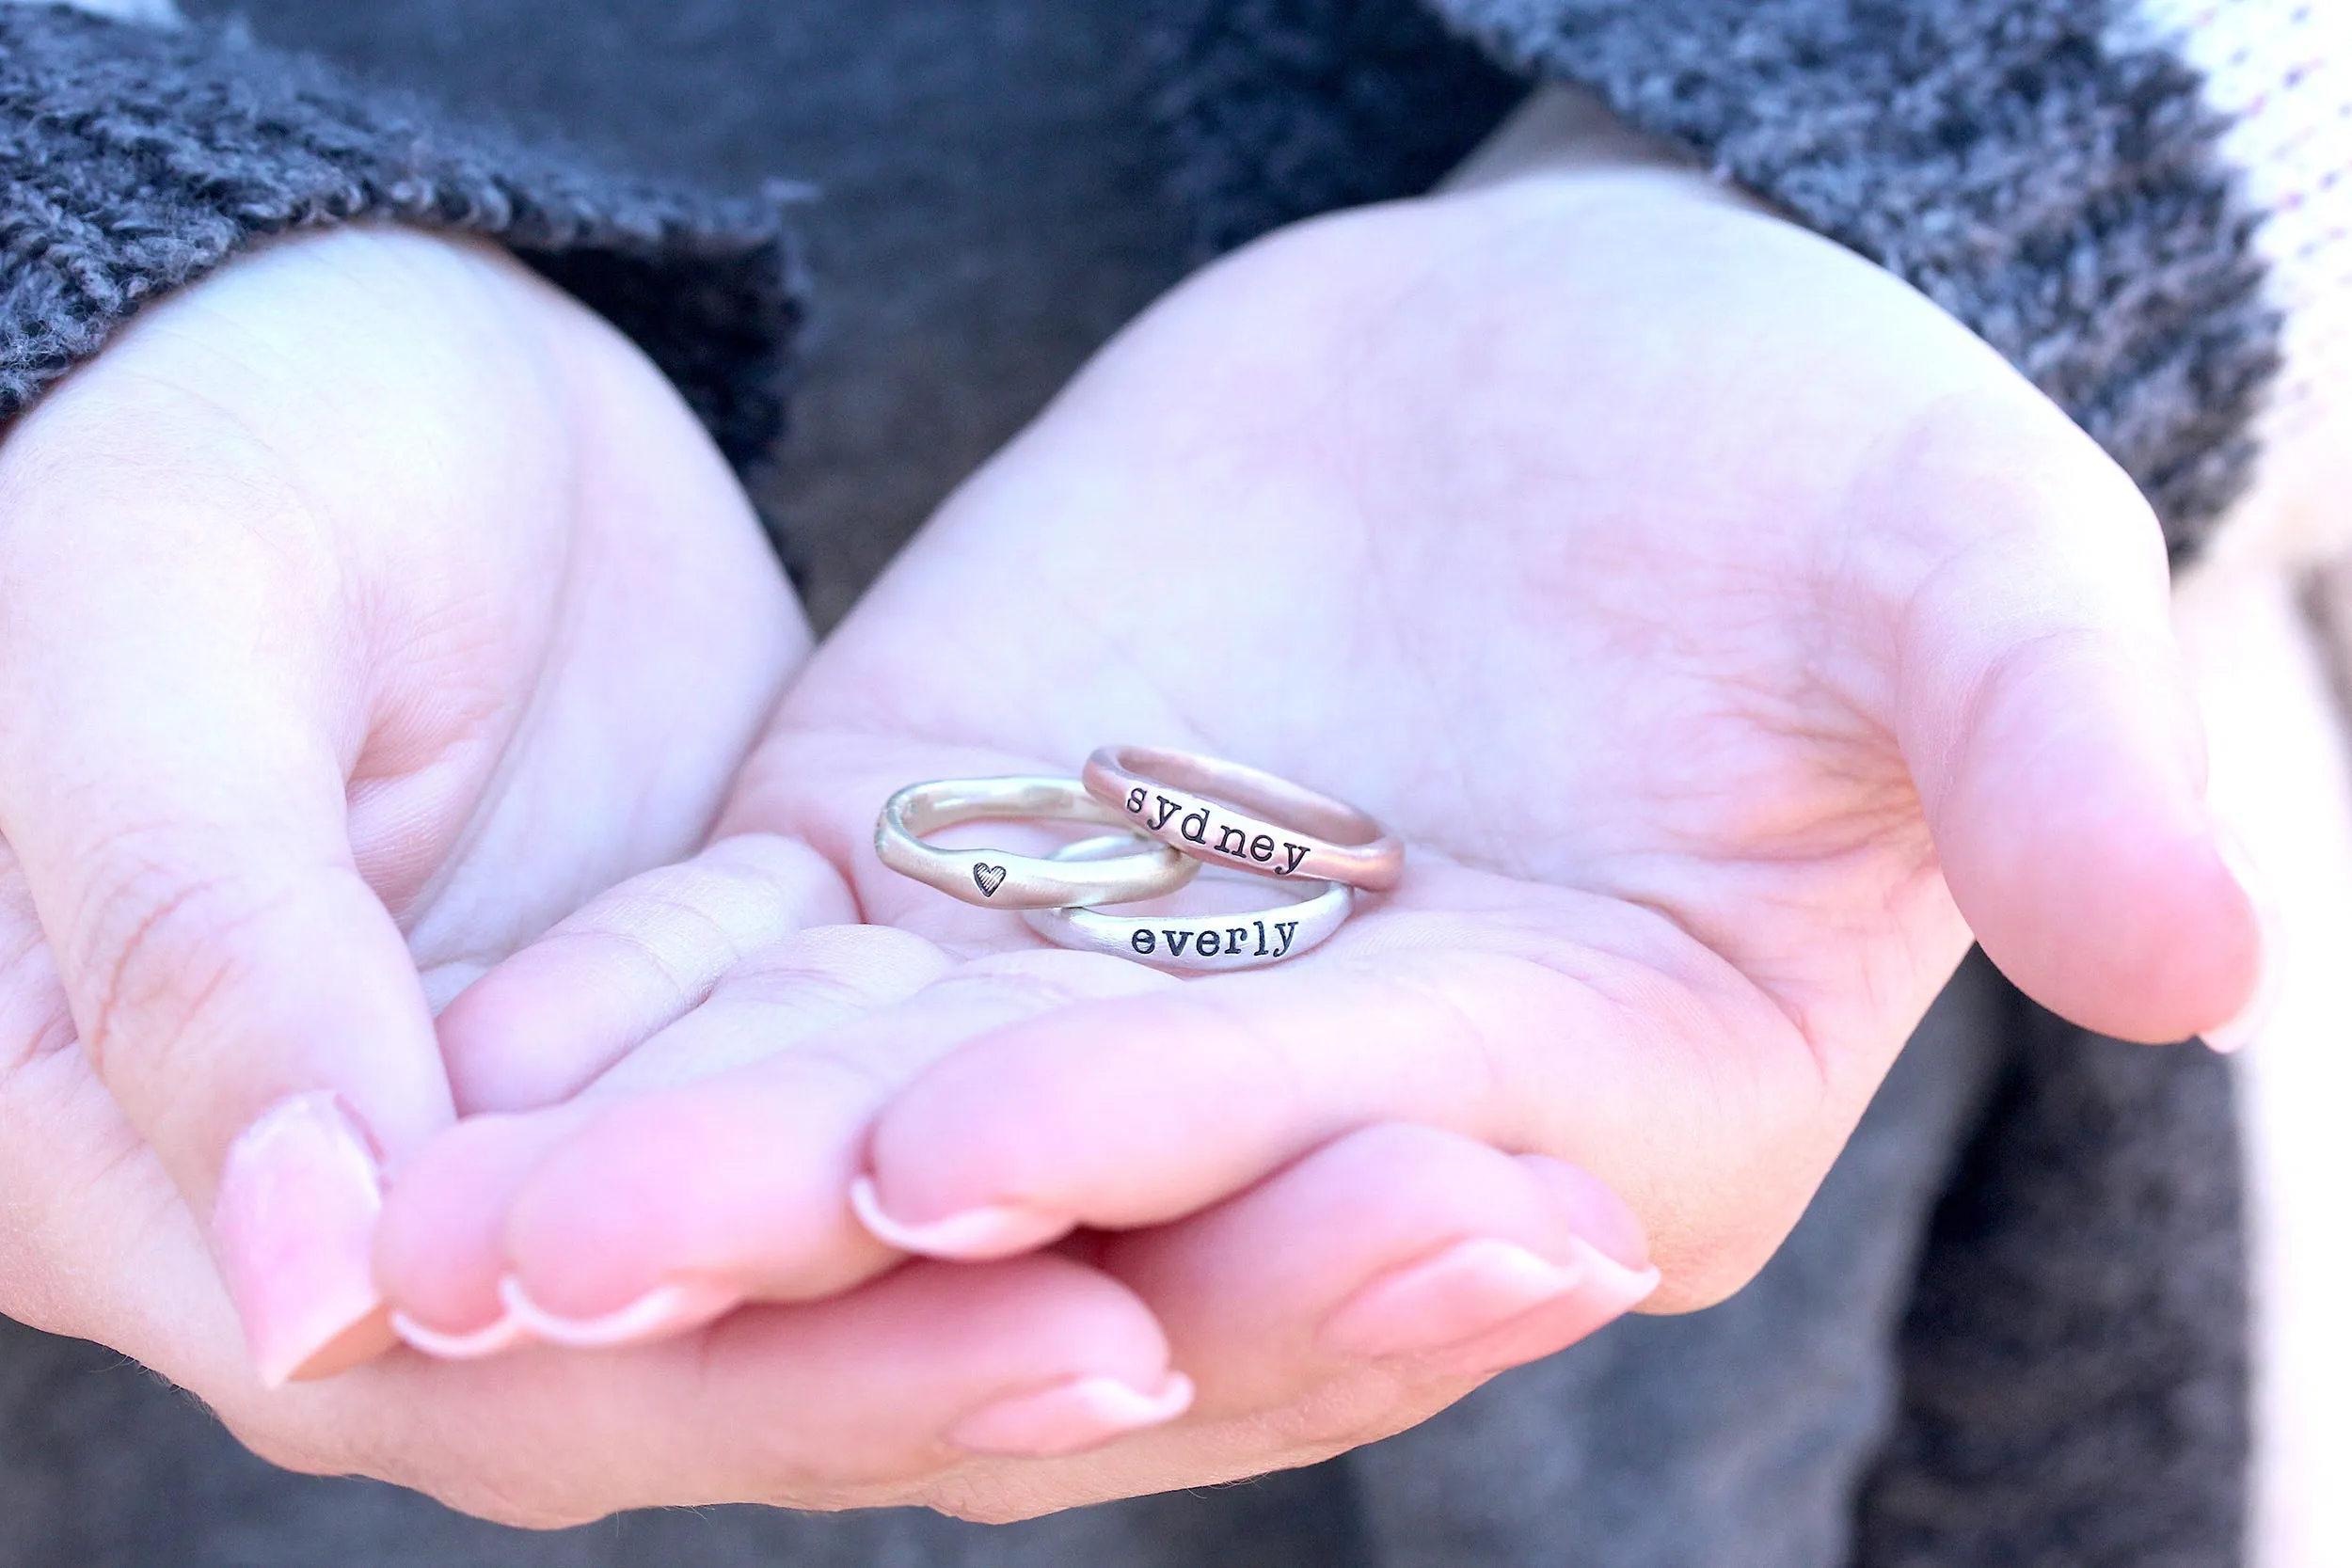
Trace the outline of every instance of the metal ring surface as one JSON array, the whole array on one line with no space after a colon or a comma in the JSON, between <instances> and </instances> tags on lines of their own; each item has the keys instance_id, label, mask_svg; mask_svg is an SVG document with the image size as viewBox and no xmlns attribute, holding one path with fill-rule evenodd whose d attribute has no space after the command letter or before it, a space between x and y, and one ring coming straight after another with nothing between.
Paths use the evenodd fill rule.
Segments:
<instances>
[{"instance_id":1,"label":"metal ring surface","mask_svg":"<svg viewBox=\"0 0 2352 1568\"><path fill-rule=\"evenodd\" d=\"M1076 950L1108 954L1165 969L1191 973L1231 972L1259 968L1301 955L1321 944L1345 922L1353 909L1354 890L1345 883L1327 882L1311 897L1265 911L1194 915L1120 916L1088 908L1034 909L1023 914L1031 928L1057 945ZM1117 846L1117 838L1101 838L1067 846L1055 858L1082 861ZM1236 872L1224 872L1227 880L1257 879Z\"/></svg>"},{"instance_id":2,"label":"metal ring surface","mask_svg":"<svg viewBox=\"0 0 2352 1568\"><path fill-rule=\"evenodd\" d=\"M1000 778L930 781L902 788L885 802L876 826L877 855L889 868L979 907L1020 910L1137 901L1173 893L1190 881L1199 864L1171 848L1140 841L1134 854L1077 862L1018 854L992 848L945 848L924 842L924 835L967 821L1027 819L1126 827L1120 816L1092 799L1078 779L1018 776Z\"/></svg>"},{"instance_id":3,"label":"metal ring surface","mask_svg":"<svg viewBox=\"0 0 2352 1568\"><path fill-rule=\"evenodd\" d=\"M1085 765L1084 783L1094 799L1118 813L1118 821L1202 861L1272 877L1343 882L1370 892L1393 888L1402 874L1405 847L1374 817L1345 803L1255 768L1197 753L1145 746L1110 746L1097 750Z\"/></svg>"}]
</instances>

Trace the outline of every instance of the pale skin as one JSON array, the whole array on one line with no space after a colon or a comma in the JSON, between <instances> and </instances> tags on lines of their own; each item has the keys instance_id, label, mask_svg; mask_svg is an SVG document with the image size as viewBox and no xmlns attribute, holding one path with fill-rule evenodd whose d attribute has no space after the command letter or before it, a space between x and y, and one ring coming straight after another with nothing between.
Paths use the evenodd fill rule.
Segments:
<instances>
[{"instance_id":1,"label":"pale skin","mask_svg":"<svg viewBox=\"0 0 2352 1568\"><path fill-rule=\"evenodd\" d=\"M624 509L609 548L623 604L714 642L633 717L603 710L564 747L527 725L495 725L468 768L414 768L422 806L344 821L333 811L455 610L418 586L459 582L547 604L548 554L477 578L504 534L448 499L515 438L473 449L454 416L447 444L414 454L436 483L383 510L320 503L297 485L232 470L206 508L87 508L44 529L60 465L85 451L63 393L0 447L10 581L50 581L84 626L119 611L131 629L68 655L38 619L11 618L0 820L27 879L12 900L11 1070L0 1081L0 1310L128 1350L213 1401L257 1447L310 1467L357 1468L510 1520L727 1497L824 1505L918 1500L983 1518L1200 1483L1336 1452L1422 1418L1499 1368L1574 1340L1621 1303L1578 1288L1500 1320L1499 1243L1560 1266L1587 1247L1642 1262L1643 1238L1664 1280L1652 1305L1702 1305L1758 1267L1799 1212L1972 927L2028 991L2113 1034L2172 1039L2226 1025L2255 991L2257 914L2223 853L2164 617L2163 559L2144 507L2063 420L1931 306L1843 253L1682 176L1614 166L1545 169L1278 237L1186 285L1119 342L950 505L791 688L697 866L656 871L494 973L428 1032L419 969L453 989L586 889L643 870L703 831L736 753L799 650L723 485L705 506ZM881 870L866 847L874 809L912 779L1040 768L1115 738L1192 745L1347 797L1413 846L1406 883L1311 956L1260 974L1183 983L1111 959L1040 949L1017 920L969 910ZM193 1216L226 1142L262 1105L324 1077L361 1104L394 1166L381 1276L416 1318L451 1332L480 1328L511 1271L544 1307L589 1316L684 1273L762 1305L680 1338L601 1356L541 1349L463 1367L401 1354L318 1387L264 1397L252 1386ZM150 819L248 828L355 898L316 1011L278 1010L301 967L250 934L268 922L180 920L135 1007L104 1007L138 918L86 931L84 847ZM976 1411L1076 1376L1198 1385L1190 1409L1095 1450L980 1457L948 1439ZM277 552L412 617L346 639L297 571L287 597L244 604L247 559L216 569L223 592L186 593L220 545L218 513L291 487L306 515L369 523ZM985 1268L898 1267L845 1203L859 1168L895 1216L918 1223L1009 1205L1023 1220ZM586 662L599 622L458 662L494 712L527 708L537 683L621 679ZM584 754L616 782L566 798L580 836L466 833L534 776L572 781ZM715 461L674 410L661 440L631 404L631 461L673 459L656 480L706 481ZM507 308L545 309L575 354L622 354L570 308L472 252ZM708 721L660 810L618 786L688 715ZM641 605L643 551L686 549L678 609ZM143 570L158 516L189 517L182 556ZM191 670L187 711L157 723L157 673ZM132 880L208 887L202 853ZM1419 1295L1393 1283L1432 1259L1467 1261ZM544 521L553 553L598 531L569 515ZM1051 1253L1028 1249L1073 1224L1114 1234ZM633 979L620 947L684 955ZM442 1136L453 1107L514 1112ZM119 1039L98 1053L60 1050L83 1027Z\"/></svg>"},{"instance_id":2,"label":"pale skin","mask_svg":"<svg viewBox=\"0 0 2352 1568\"><path fill-rule=\"evenodd\" d=\"M1335 1143L1404 1124L1594 1172L1630 1205L1663 1276L1659 1309L1720 1300L1770 1257L1974 931L2031 993L2098 1029L2152 1041L2227 1030L2258 988L2259 916L2203 807L2200 748L2170 646L2156 530L2122 476L1994 357L1918 297L1848 256L1677 173L1585 166L1296 230L1187 286L1104 355L1051 413L957 498L797 681L721 827L810 844L836 867L867 919L914 935L898 1010L817 1027L791 984L719 985L700 1013L652 1005L599 1103L483 1124L434 1150L393 1196L385 1277L420 1316L450 1330L493 1322L501 1273L570 1318L595 1318L682 1278L771 1301L833 1291L887 1262L839 1199L861 1165L899 1221L988 1220L940 1249L963 1258L1020 1251L1074 1226L1117 1236L1091 1256L1152 1304L1200 1395L1189 1414L1099 1463L1197 1481L1312 1457L1420 1418L1459 1389L1304 1352L1271 1369L1263 1345L1314 1346L1342 1302L1447 1240L1497 1234L1553 1256L1580 1215L1555 1212L1549 1237L1465 1227L1277 1303L1258 1282L1271 1245L1251 1221ZM1175 985L1115 961L1041 952L1022 927L891 877L866 848L877 802L911 779L1062 768L1114 736L1191 746L1286 772L1375 810L1414 846L1407 882L1318 952L1276 971ZM595 914L480 987L446 1022L453 1053L492 1055L609 961ZM1429 1333L1483 1331L1457 1294L1430 1308ZM775 1053L694 1085L680 1062ZM807 972L808 950L788 938L758 968ZM1108 1495L1079 1466L1053 1504Z\"/></svg>"},{"instance_id":3,"label":"pale skin","mask_svg":"<svg viewBox=\"0 0 2352 1568\"><path fill-rule=\"evenodd\" d=\"M739 1350L532 1357L465 1369L393 1355L341 1379L265 1391L205 1229L226 1147L288 1093L336 1091L399 1168L479 1102L483 1088L441 1055L433 1009L595 890L694 849L808 642L797 609L740 490L675 392L618 334L496 250L383 230L290 240L150 310L0 445L0 567L10 589L0 632L0 1313L119 1349L197 1394L257 1451L290 1468L394 1479L493 1518L547 1526L633 1505L737 1497L835 1506L912 1496L866 1449L930 1448L959 1416L1089 1359L1143 1381L1166 1368L1165 1337L1120 1287L1061 1259L1022 1259L978 1273L915 1268L836 1308L728 1331ZM741 896L772 922L836 927L856 913L811 850L771 841L730 864ZM976 1331L914 1360L876 1354L952 1307ZM787 1426L778 1410L837 1415Z\"/></svg>"}]
</instances>

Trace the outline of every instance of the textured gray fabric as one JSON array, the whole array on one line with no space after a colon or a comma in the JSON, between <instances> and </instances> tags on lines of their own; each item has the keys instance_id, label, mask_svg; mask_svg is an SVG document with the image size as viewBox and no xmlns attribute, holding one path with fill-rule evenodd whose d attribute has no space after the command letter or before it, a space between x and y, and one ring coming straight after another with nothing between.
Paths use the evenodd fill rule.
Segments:
<instances>
[{"instance_id":1,"label":"textured gray fabric","mask_svg":"<svg viewBox=\"0 0 2352 1568\"><path fill-rule=\"evenodd\" d=\"M1629 1320L1572 1351L1497 1381L1433 1421L1353 1457L1383 1568L1840 1568L1851 1560L1853 1497L1885 1437L1898 1402L1896 1340L1931 1213L2011 1046L2007 987L1978 959L1963 970L1924 1022L1796 1231L1756 1281L1729 1302L1693 1318Z\"/></svg>"},{"instance_id":2,"label":"textured gray fabric","mask_svg":"<svg viewBox=\"0 0 2352 1568\"><path fill-rule=\"evenodd\" d=\"M2278 365L2277 328L2249 241L2256 216L2239 205L2217 146L2225 125L2201 103L2197 77L2165 50L2115 44L2122 0L1430 0L1437 9L1519 71L1584 84L1635 126L1690 147L1713 168L1908 279L2006 355L2114 454L2154 500L2176 550L2191 549L2244 484L2253 450L2248 425ZM1163 99L1203 236L1226 245L1334 201L1403 194L1424 162L1402 155L1448 125L1406 115L1439 82L1461 80L1469 68L1437 48L1420 50L1410 70L1362 54L1357 39L1410 27L1409 0L1157 0L1171 80ZM1324 174L1299 179L1300 149L1316 149Z\"/></svg>"},{"instance_id":3,"label":"textured gray fabric","mask_svg":"<svg viewBox=\"0 0 2352 1568\"><path fill-rule=\"evenodd\" d=\"M2154 1050L2094 1037L2032 1008L1978 958L1937 1004L1796 1233L1755 1285L1697 1319L1631 1321L1568 1354L1501 1380L1423 1427L1352 1456L1381 1568L2227 1568L2240 1561L2246 1523L2247 1312L2238 1167L2227 1065L2196 1046ZM1956 1172L1930 1155L1965 1138Z\"/></svg>"},{"instance_id":4,"label":"textured gray fabric","mask_svg":"<svg viewBox=\"0 0 2352 1568\"><path fill-rule=\"evenodd\" d=\"M776 179L804 182L817 197L793 212L806 252L812 306L792 401L792 434L773 467L752 474L755 498L784 528L813 618L829 626L948 489L1011 436L1104 340L1177 278L1184 262L1182 232L1163 193L1163 153L1142 103L1147 70L1132 8L1088 0L754 4L739 0L189 0L192 15L245 18L263 42L315 54L373 79L423 88L469 115L498 117L654 179L749 193Z\"/></svg>"},{"instance_id":5,"label":"textured gray fabric","mask_svg":"<svg viewBox=\"0 0 2352 1568\"><path fill-rule=\"evenodd\" d=\"M681 388L733 459L763 451L781 424L784 374L797 309L786 239L773 203L728 202L589 172L564 158L487 132L455 132L397 95L362 96L312 65L246 45L215 28L125 25L61 8L5 6L0 20L0 419L20 410L150 298L202 276L239 249L273 233L372 216L500 238L628 331Z\"/></svg>"},{"instance_id":6,"label":"textured gray fabric","mask_svg":"<svg viewBox=\"0 0 2352 1568\"><path fill-rule=\"evenodd\" d=\"M2227 1064L2198 1048L2157 1051L2092 1037L2017 999L2013 1028L2021 1046L1938 1216L1905 1329L1902 1415L1860 1510L1866 1568L2212 1568L2239 1561L2247 1524L2248 1306L2241 1169Z\"/></svg>"},{"instance_id":7,"label":"textured gray fabric","mask_svg":"<svg viewBox=\"0 0 2352 1568\"><path fill-rule=\"evenodd\" d=\"M1419 0L1147 0L1148 46L1156 64L1153 109L1168 130L1171 154L1168 189L1185 216L1195 256L1214 256L1292 221L1322 212L1422 193L1437 182L1526 95L1528 86L1470 43L1454 39Z\"/></svg>"}]
</instances>

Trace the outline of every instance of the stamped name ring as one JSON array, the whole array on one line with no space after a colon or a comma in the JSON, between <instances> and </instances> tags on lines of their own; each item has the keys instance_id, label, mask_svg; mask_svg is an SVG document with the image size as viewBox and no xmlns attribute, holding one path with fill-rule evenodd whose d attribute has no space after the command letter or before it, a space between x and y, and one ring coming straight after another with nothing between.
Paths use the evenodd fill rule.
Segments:
<instances>
[{"instance_id":1,"label":"stamped name ring","mask_svg":"<svg viewBox=\"0 0 2352 1568\"><path fill-rule=\"evenodd\" d=\"M1299 956L1322 943L1348 919L1355 893L1346 883L1329 882L1303 901L1249 912L1123 917L1087 908L1028 910L1023 917L1034 931L1058 945L1076 950L1107 954L1173 971L1203 973L1253 969ZM1118 850L1125 834L1075 843L1057 852L1056 859L1081 862ZM1224 879L1252 881L1256 879L1227 871Z\"/></svg>"},{"instance_id":2,"label":"stamped name ring","mask_svg":"<svg viewBox=\"0 0 2352 1568\"><path fill-rule=\"evenodd\" d=\"M948 849L924 842L926 835L961 823L980 820L1030 819L1126 827L1122 815L1095 801L1077 780L1050 776L932 781L902 788L884 804L876 830L876 851L885 866L967 902L991 909L1027 910L1139 901L1173 893L1190 881L1200 864L1173 849L1137 839L1132 853L1078 861L1024 855L990 848Z\"/></svg>"},{"instance_id":3,"label":"stamped name ring","mask_svg":"<svg viewBox=\"0 0 2352 1568\"><path fill-rule=\"evenodd\" d=\"M1402 875L1404 846L1372 816L1343 802L1255 768L1194 753L1143 746L1108 746L1094 752L1084 768L1084 785L1096 800L1113 809L1119 822L1200 860L1271 877L1343 883L1375 893L1393 887Z\"/></svg>"}]
</instances>

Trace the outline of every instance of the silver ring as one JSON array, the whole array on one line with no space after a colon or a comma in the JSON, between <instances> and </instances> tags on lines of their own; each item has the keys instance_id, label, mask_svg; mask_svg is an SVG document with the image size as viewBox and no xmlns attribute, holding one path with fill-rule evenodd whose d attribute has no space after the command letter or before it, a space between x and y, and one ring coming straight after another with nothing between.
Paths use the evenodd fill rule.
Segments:
<instances>
[{"instance_id":1,"label":"silver ring","mask_svg":"<svg viewBox=\"0 0 2352 1568\"><path fill-rule=\"evenodd\" d=\"M987 908L1024 910L1144 900L1175 892L1190 881L1199 864L1171 848L1137 837L1134 853L1075 863L990 848L946 849L924 842L924 835L967 821L1030 819L1122 827L1119 814L1094 800L1077 779L1018 777L934 781L908 786L892 796L883 807L876 827L876 853L886 866L966 902Z\"/></svg>"},{"instance_id":2,"label":"silver ring","mask_svg":"<svg viewBox=\"0 0 2352 1568\"><path fill-rule=\"evenodd\" d=\"M1230 972L1258 968L1301 955L1321 944L1345 922L1352 910L1354 890L1343 882L1326 882L1314 896L1263 911L1197 915L1120 916L1087 908L1034 908L1023 916L1033 930L1057 945L1080 951L1104 953L1169 970L1195 973ZM1123 834L1073 843L1056 853L1056 860L1084 861L1126 840ZM1212 867L1220 879L1257 883L1263 879Z\"/></svg>"}]
</instances>

